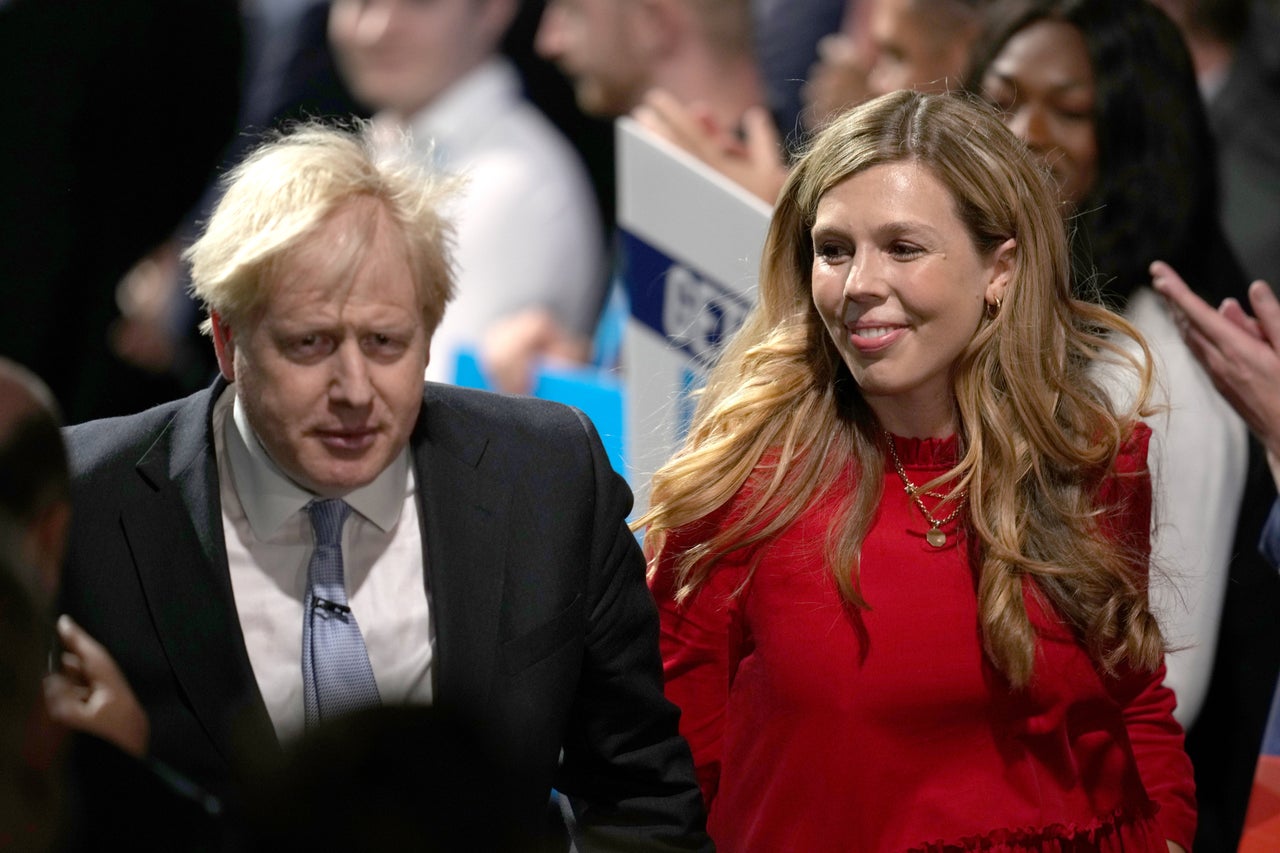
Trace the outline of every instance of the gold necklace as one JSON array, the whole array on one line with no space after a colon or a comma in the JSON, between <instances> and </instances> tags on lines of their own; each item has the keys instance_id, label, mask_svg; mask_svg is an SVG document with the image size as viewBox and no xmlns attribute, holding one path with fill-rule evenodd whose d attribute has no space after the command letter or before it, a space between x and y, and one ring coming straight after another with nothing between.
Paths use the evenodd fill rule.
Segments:
<instances>
[{"instance_id":1,"label":"gold necklace","mask_svg":"<svg viewBox=\"0 0 1280 853\"><path fill-rule=\"evenodd\" d=\"M946 544L947 538L941 527L954 521L963 510L967 494L962 492L957 501L957 506L949 515L942 519L936 519L925 506L920 496L921 494L940 499L948 497L935 492L921 491L908 477L904 467L896 451L895 440L892 434L884 430L889 450L897 472L904 485L904 490L911 498L931 527L926 534L926 540L933 548L941 548Z\"/></svg>"}]
</instances>

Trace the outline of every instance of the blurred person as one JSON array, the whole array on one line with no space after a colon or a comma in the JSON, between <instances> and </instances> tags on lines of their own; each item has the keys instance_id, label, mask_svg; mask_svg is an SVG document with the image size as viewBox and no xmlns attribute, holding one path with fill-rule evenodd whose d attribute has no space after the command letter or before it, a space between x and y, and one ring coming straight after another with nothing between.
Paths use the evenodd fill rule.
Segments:
<instances>
[{"instance_id":1,"label":"blurred person","mask_svg":"<svg viewBox=\"0 0 1280 853\"><path fill-rule=\"evenodd\" d=\"M554 61L573 83L579 106L587 113L614 117L628 114L640 104L651 89L664 90L683 103L699 106L707 121L724 132L735 132L748 112L767 114L764 91L754 53L748 0L548 0L534 45L540 54Z\"/></svg>"},{"instance_id":2,"label":"blurred person","mask_svg":"<svg viewBox=\"0 0 1280 853\"><path fill-rule=\"evenodd\" d=\"M427 706L367 708L325 723L285 748L283 762L253 785L241 849L247 853L307 853L327 847L358 853L383 853L394 850L421 853L538 853L552 850L526 830L512 825L510 793L505 787L510 771L502 757L487 754L472 725Z\"/></svg>"},{"instance_id":3,"label":"blurred person","mask_svg":"<svg viewBox=\"0 0 1280 853\"><path fill-rule=\"evenodd\" d=\"M1226 234L1249 277L1280 283L1280 231L1273 213L1280 208L1280 17L1275 0L1153 0L1177 24L1188 44L1217 146L1217 164L1221 189L1221 217Z\"/></svg>"},{"instance_id":4,"label":"blurred person","mask_svg":"<svg viewBox=\"0 0 1280 853\"><path fill-rule=\"evenodd\" d=\"M833 34L822 46L821 61L811 69L804 91L807 104L805 119L811 128L821 128L832 116L866 99L900 89L913 89L925 92L942 92L959 89L968 65L970 48L981 29L981 9L986 0L856 0L846 18L846 30L856 26L859 18L867 36L860 40L856 31Z\"/></svg>"},{"instance_id":5,"label":"blurred person","mask_svg":"<svg viewBox=\"0 0 1280 853\"><path fill-rule=\"evenodd\" d=\"M863 104L828 125L792 173L775 210L763 254L759 302L710 375L684 448L654 477L650 510L640 519L660 613L667 693L678 705L709 811L708 826L718 850L1189 850L1196 819L1191 770L1164 677L1162 635L1146 600L1151 502L1145 418L1151 372L1140 333L1116 314L1073 296L1067 237L1051 180L987 105L960 96L899 91ZM1098 362L1132 374L1138 390L1130 402L1114 403L1090 369ZM1107 334L1134 342L1133 354Z\"/></svg>"},{"instance_id":6,"label":"blurred person","mask_svg":"<svg viewBox=\"0 0 1280 853\"><path fill-rule=\"evenodd\" d=\"M1153 540L1154 564L1168 573L1152 590L1172 651L1168 659L1169 683L1178 697L1178 719L1187 727L1196 719L1209 685L1247 463L1247 427L1222 400L1182 340L1162 300L1148 286L1147 266L1156 258L1172 258L1194 270L1207 292L1225 295L1242 286L1244 278L1216 221L1212 143L1185 47L1170 20L1144 0L1011 0L993 5L988 28L977 47L970 85L998 106L1010 127L1048 167L1059 188L1062 211L1071 224L1079 269L1077 288L1121 310L1145 335L1154 352L1167 414L1154 419L1152 469L1161 508Z\"/></svg>"},{"instance_id":7,"label":"blurred person","mask_svg":"<svg viewBox=\"0 0 1280 853\"><path fill-rule=\"evenodd\" d=\"M834 114L866 99L903 88L936 93L959 88L969 57L969 49L980 28L982 0L861 0L847 7L842 32L823 40L819 47L821 60L813 69L803 91L807 104L803 114L810 129L818 129ZM787 157L776 137L763 131L746 134L745 143L709 132L676 103L652 99L638 118L771 205L788 173Z\"/></svg>"},{"instance_id":8,"label":"blurred person","mask_svg":"<svg viewBox=\"0 0 1280 853\"><path fill-rule=\"evenodd\" d=\"M846 0L751 0L755 53L765 87L769 109L789 148L801 145L804 133L801 91L808 70L818 59L818 46L821 40L838 29L845 14Z\"/></svg>"},{"instance_id":9,"label":"blurred person","mask_svg":"<svg viewBox=\"0 0 1280 853\"><path fill-rule=\"evenodd\" d=\"M93 849L104 837L129 837L135 850L160 850L179 843L187 849L215 849L220 840L219 805L148 757L149 721L110 653L66 615L53 622L50 612L58 589L71 509L68 465L60 431L58 411L51 391L37 376L11 360L0 358L0 521L18 579L26 585L36 622L28 625L21 609L4 628L31 636L8 638L18 650L33 642L48 659L52 670L43 678L43 695L26 709L23 782L28 802L27 822L4 827L45 837L60 850ZM73 762L64 768L64 753L69 742ZM39 687L41 672L37 672L29 687ZM19 684L14 695L24 695L28 687Z\"/></svg>"},{"instance_id":10,"label":"blurred person","mask_svg":"<svg viewBox=\"0 0 1280 853\"><path fill-rule=\"evenodd\" d=\"M38 722L46 720L40 688L47 648L47 618L38 606L31 581L32 568L23 562L24 546L9 521L0 514L0 838L7 847L39 853L54 849L57 822L62 818L61 747Z\"/></svg>"},{"instance_id":11,"label":"blurred person","mask_svg":"<svg viewBox=\"0 0 1280 853\"><path fill-rule=\"evenodd\" d=\"M242 800L245 778L279 761L284 746L326 722L367 706L427 704L474 725L485 750L509 762L515 828L541 826L553 788L569 801L579 849L707 849L702 810L675 710L662 696L656 613L644 582L643 559L625 521L632 500L585 415L553 403L423 382L430 340L453 290L449 252L450 181L409 161L378 158L371 135L308 125L263 145L226 177L226 192L188 257L222 375L205 391L128 418L79 424L67 430L76 505L62 595L65 609L112 650L151 719L151 753L223 799Z\"/></svg>"},{"instance_id":12,"label":"blurred person","mask_svg":"<svg viewBox=\"0 0 1280 853\"><path fill-rule=\"evenodd\" d=\"M549 0L535 43L541 54L553 60L572 81L580 108L600 116L630 115L703 159L726 158L725 168L742 172L729 176L742 184L749 179L757 161L777 164L782 146L779 130L767 107L765 86L757 63L749 0Z\"/></svg>"},{"instance_id":13,"label":"blurred person","mask_svg":"<svg viewBox=\"0 0 1280 853\"><path fill-rule=\"evenodd\" d=\"M335 0L330 7L329 36L342 74L358 101L377 111L375 121L391 155L403 130L410 134L411 155L439 170L466 175L467 183L447 214L456 222L457 297L433 337L428 377L436 381L454 381L459 351L473 348L492 383L501 390L526 393L532 388L534 370L542 357L580 363L590 357L590 341L605 294L604 238L591 185L575 150L523 95L520 75L499 49L517 10L516 0Z\"/></svg>"}]
</instances>

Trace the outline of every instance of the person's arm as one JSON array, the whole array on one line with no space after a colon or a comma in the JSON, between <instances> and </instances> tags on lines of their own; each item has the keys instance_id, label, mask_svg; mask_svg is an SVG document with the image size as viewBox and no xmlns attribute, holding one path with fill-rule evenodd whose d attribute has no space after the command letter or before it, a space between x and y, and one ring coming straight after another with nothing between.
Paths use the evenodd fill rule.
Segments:
<instances>
[{"instance_id":1,"label":"person's arm","mask_svg":"<svg viewBox=\"0 0 1280 853\"><path fill-rule=\"evenodd\" d=\"M689 742L700 787L709 811L715 799L720 779L724 721L731 683L739 657L743 637L741 614L742 597L734 595L744 578L742 567L727 558L719 563L710 577L682 603L675 602L674 565L684 550L697 543L699 530L709 532L711 526L705 522L689 529L671 533L656 560L656 567L650 582L659 609L661 624L661 647L667 696L681 708L680 731Z\"/></svg>"},{"instance_id":2,"label":"person's arm","mask_svg":"<svg viewBox=\"0 0 1280 853\"><path fill-rule=\"evenodd\" d=\"M595 520L586 604L587 620L586 653L563 748L563 760L555 787L568 798L575 817L574 837L578 850L712 850L712 844L705 831L705 815L687 744L678 732L678 709L664 697L658 642L658 615L645 581L644 558L625 520L632 503L630 489L612 469L593 427L580 412L595 472Z\"/></svg>"},{"instance_id":3,"label":"person's arm","mask_svg":"<svg viewBox=\"0 0 1280 853\"><path fill-rule=\"evenodd\" d=\"M1110 683L1111 693L1122 707L1125 726L1143 784L1149 796L1159 807L1156 819L1172 852L1190 849L1195 833L1196 807L1192 766L1184 747L1184 732L1173 714L1176 701L1174 694L1165 684L1165 668L1162 664L1153 671L1144 671L1129 667ZM1123 449L1117 462L1117 475L1106 479L1100 491L1100 505L1116 509L1105 517L1104 524L1108 534L1132 549L1137 559L1142 560L1150 554L1150 527L1152 500L1152 483L1146 460L1150 432L1141 425Z\"/></svg>"}]
</instances>

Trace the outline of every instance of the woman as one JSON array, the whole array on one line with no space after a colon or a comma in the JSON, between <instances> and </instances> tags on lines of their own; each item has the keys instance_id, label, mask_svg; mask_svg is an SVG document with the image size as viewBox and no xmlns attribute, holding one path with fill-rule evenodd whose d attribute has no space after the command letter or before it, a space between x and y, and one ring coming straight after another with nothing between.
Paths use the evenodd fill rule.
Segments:
<instances>
[{"instance_id":1,"label":"woman","mask_svg":"<svg viewBox=\"0 0 1280 853\"><path fill-rule=\"evenodd\" d=\"M1161 635L1145 601L1149 490L1143 415L1150 372L1111 336L1139 337L1127 323L1104 308L1072 298L1066 238L1051 182L991 110L959 97L896 92L855 109L828 126L790 176L774 213L763 260L758 305L713 370L685 446L654 478L646 524L652 587L660 607L668 697L682 707L681 728L692 746L718 850L1163 850L1188 843L1195 822L1190 770L1163 677ZM1090 373L1102 361L1135 374L1132 406L1116 407Z\"/></svg>"},{"instance_id":2,"label":"woman","mask_svg":"<svg viewBox=\"0 0 1280 853\"><path fill-rule=\"evenodd\" d=\"M1212 670L1220 616L1248 458L1247 429L1220 397L1181 339L1163 303L1149 286L1148 266L1158 258L1172 263L1213 305L1228 295L1243 295L1246 281L1219 228L1213 146L1190 58L1174 23L1146 0L1010 0L991 6L985 34L976 46L967 86L997 104L1011 129L1048 165L1057 181L1064 213L1071 223L1079 292L1100 297L1138 327L1154 351L1166 415L1153 421L1152 466L1161 513L1153 543L1155 564L1164 568L1173 583L1155 585L1152 595L1170 646L1169 683L1178 697L1177 719L1189 728L1203 703Z\"/></svg>"}]
</instances>

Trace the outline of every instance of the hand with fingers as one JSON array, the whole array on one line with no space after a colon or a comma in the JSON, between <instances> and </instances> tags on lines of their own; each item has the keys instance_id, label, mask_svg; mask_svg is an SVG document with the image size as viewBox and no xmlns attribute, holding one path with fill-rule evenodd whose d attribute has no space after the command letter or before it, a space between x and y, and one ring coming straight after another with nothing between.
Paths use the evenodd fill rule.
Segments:
<instances>
[{"instance_id":1,"label":"hand with fingers","mask_svg":"<svg viewBox=\"0 0 1280 853\"><path fill-rule=\"evenodd\" d=\"M778 132L767 110L758 106L745 111L738 129L722 127L704 106L697 104L686 105L665 90L655 89L648 93L632 115L641 125L683 149L770 205L774 204L789 173Z\"/></svg>"},{"instance_id":2,"label":"hand with fingers","mask_svg":"<svg viewBox=\"0 0 1280 853\"><path fill-rule=\"evenodd\" d=\"M1216 310L1193 292L1173 268L1160 260L1150 266L1153 288L1164 297L1189 348L1205 368L1218 390L1238 412L1267 450L1273 473L1280 483L1280 301L1267 283L1261 280L1253 282L1248 291L1252 317L1236 299L1228 298Z\"/></svg>"},{"instance_id":3,"label":"hand with fingers","mask_svg":"<svg viewBox=\"0 0 1280 853\"><path fill-rule=\"evenodd\" d=\"M133 756L141 758L146 755L149 742L149 719L111 654L66 614L57 619L57 633L63 648L58 670L45 677L44 692L49 714L53 719L70 729L91 734L111 742Z\"/></svg>"}]
</instances>

